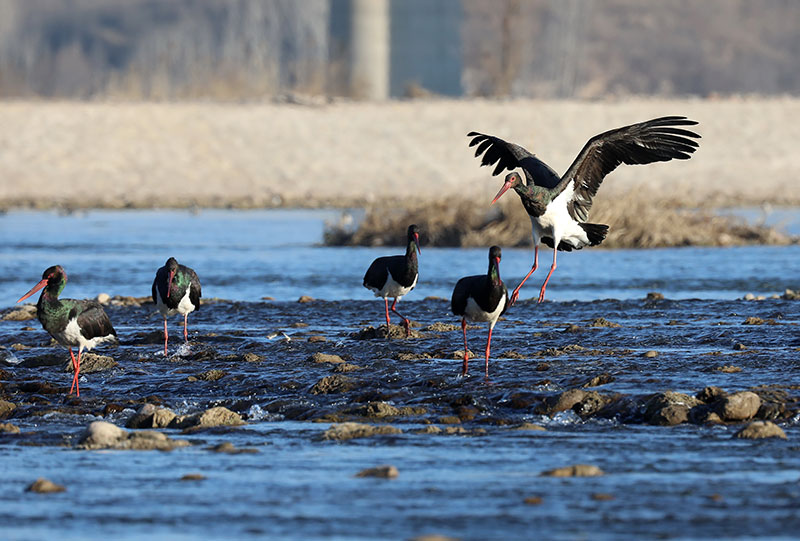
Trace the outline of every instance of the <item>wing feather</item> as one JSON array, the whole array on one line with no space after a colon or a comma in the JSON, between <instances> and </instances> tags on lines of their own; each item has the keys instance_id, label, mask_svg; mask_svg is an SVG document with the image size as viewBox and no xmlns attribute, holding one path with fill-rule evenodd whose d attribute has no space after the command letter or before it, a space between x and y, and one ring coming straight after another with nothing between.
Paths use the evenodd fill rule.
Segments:
<instances>
[{"instance_id":1,"label":"wing feather","mask_svg":"<svg viewBox=\"0 0 800 541\"><path fill-rule=\"evenodd\" d=\"M608 131L591 138L582 149L555 189L557 194L563 191L571 181L575 183L573 194L568 208L575 221L586 222L593 200L604 178L621 164L637 165L678 159L682 160L689 159L699 145L694 139L699 139L700 135L678 126L696 126L697 122L681 116L666 116Z\"/></svg>"}]
</instances>

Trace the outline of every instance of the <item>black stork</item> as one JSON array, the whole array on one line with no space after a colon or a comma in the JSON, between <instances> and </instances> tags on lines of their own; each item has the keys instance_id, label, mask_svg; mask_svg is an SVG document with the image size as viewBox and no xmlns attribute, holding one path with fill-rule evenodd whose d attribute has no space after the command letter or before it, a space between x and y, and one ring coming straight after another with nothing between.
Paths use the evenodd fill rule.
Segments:
<instances>
[{"instance_id":1,"label":"black stork","mask_svg":"<svg viewBox=\"0 0 800 541\"><path fill-rule=\"evenodd\" d=\"M168 333L167 318L178 313L184 316L184 339L188 344L188 314L200 308L201 286L198 276L194 270L178 263L175 258L169 257L164 266L158 269L152 287L152 296L153 300L164 319L164 353L167 357Z\"/></svg>"},{"instance_id":2,"label":"black stork","mask_svg":"<svg viewBox=\"0 0 800 541\"><path fill-rule=\"evenodd\" d=\"M452 312L456 315L462 316L461 324L464 338L464 358L462 370L462 375L466 376L468 369L468 352L466 331L467 319L478 322L489 322L489 330L485 354L485 378L489 378L489 363L492 332L497 321L509 306L507 290L500 277L499 265L501 258L501 248L497 246L492 246L489 251L489 265L487 274L464 277L457 282L452 295L451 304Z\"/></svg>"},{"instance_id":3,"label":"black stork","mask_svg":"<svg viewBox=\"0 0 800 541\"><path fill-rule=\"evenodd\" d=\"M390 325L388 298L392 296L394 300L390 310L402 318L406 333L406 338L410 335L409 320L396 310L396 305L400 298L413 290L417 283L418 277L418 264L417 253L421 253L419 242L419 228L413 224L408 227L406 250L405 255L379 257L372 262L365 274L363 281L363 286L375 292L375 297L383 297L385 302L385 315L388 332Z\"/></svg>"},{"instance_id":4,"label":"black stork","mask_svg":"<svg viewBox=\"0 0 800 541\"><path fill-rule=\"evenodd\" d=\"M57 342L68 349L73 363L74 373L70 395L74 391L80 397L79 379L81 355L84 348L88 351L104 342L116 340L117 334L108 316L98 302L89 300L58 299L66 284L68 276L61 266L55 265L45 270L41 281L16 302L20 303L44 287L37 304L37 316L43 327ZM79 348L77 361L72 351L73 346Z\"/></svg>"},{"instance_id":5,"label":"black stork","mask_svg":"<svg viewBox=\"0 0 800 541\"><path fill-rule=\"evenodd\" d=\"M492 205L511 187L517 192L531 220L533 241L535 252L532 268L513 292L510 299L511 306L517 301L520 288L538 267L538 252L540 241L553 248L553 261L539 294L539 302L543 301L547 284L556 266L557 250L570 251L600 244L607 235L608 225L586 223L593 198L604 178L621 164L643 164L689 158L699 145L694 139L700 135L681 127L698 124L682 116L666 116L608 131L595 136L588 141L563 176L559 177L553 169L522 147L496 137L470 131L470 147L478 145L474 156L483 154L481 165L496 165L492 175L497 175L505 170L521 169L525 176L525 184L515 171L506 175L504 184L493 200Z\"/></svg>"}]
</instances>

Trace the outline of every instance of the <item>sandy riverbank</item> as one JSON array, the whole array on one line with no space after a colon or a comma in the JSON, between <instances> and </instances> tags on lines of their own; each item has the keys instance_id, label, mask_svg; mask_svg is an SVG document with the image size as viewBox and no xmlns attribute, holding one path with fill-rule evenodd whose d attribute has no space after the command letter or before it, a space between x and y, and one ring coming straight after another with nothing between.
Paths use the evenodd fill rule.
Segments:
<instances>
[{"instance_id":1,"label":"sandy riverbank","mask_svg":"<svg viewBox=\"0 0 800 541\"><path fill-rule=\"evenodd\" d=\"M0 102L0 204L4 206L139 207L162 206L348 206L399 196L410 206L416 198L425 199L456 194L485 198L496 192L499 181L491 182L488 168L480 168L467 145L466 133L472 129L495 134L528 147L562 173L589 137L608 129L662 115L679 114L698 120L703 139L696 155L687 162L620 168L604 184L601 195L643 184L660 196L720 203L745 202L800 203L795 177L800 168L800 156L793 148L800 135L800 98L763 98L712 100L637 99L614 102L442 100L371 103L338 103L321 105L184 103L102 103Z\"/></svg>"}]
</instances>

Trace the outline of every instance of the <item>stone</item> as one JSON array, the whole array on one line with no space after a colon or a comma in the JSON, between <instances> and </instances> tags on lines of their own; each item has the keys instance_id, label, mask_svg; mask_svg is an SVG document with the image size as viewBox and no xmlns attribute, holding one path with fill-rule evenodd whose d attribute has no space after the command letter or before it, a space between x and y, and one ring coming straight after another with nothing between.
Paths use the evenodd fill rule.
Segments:
<instances>
[{"instance_id":1,"label":"stone","mask_svg":"<svg viewBox=\"0 0 800 541\"><path fill-rule=\"evenodd\" d=\"M734 434L735 438L755 439L772 438L777 438L786 439L786 435L782 428L770 421L753 421Z\"/></svg>"},{"instance_id":2,"label":"stone","mask_svg":"<svg viewBox=\"0 0 800 541\"><path fill-rule=\"evenodd\" d=\"M600 317L593 320L585 326L590 327L617 328L621 327L620 324L609 321L602 317Z\"/></svg>"},{"instance_id":3,"label":"stone","mask_svg":"<svg viewBox=\"0 0 800 541\"><path fill-rule=\"evenodd\" d=\"M181 440L174 440L162 433L154 431L128 432L114 424L104 421L93 421L87 428L82 435L78 445L78 449L85 449L89 450L96 449L139 450L169 450L190 445L189 441Z\"/></svg>"},{"instance_id":4,"label":"stone","mask_svg":"<svg viewBox=\"0 0 800 541\"><path fill-rule=\"evenodd\" d=\"M610 501L615 499L615 496L611 494L607 493L593 493L591 496L592 499L596 501Z\"/></svg>"},{"instance_id":5,"label":"stone","mask_svg":"<svg viewBox=\"0 0 800 541\"><path fill-rule=\"evenodd\" d=\"M355 364L347 363L341 363L343 364L338 364L334 366L333 372L338 373L347 373L360 370L364 368Z\"/></svg>"},{"instance_id":6,"label":"stone","mask_svg":"<svg viewBox=\"0 0 800 541\"><path fill-rule=\"evenodd\" d=\"M37 316L37 309L35 304L27 304L4 314L1 319L7 321L25 321L35 319Z\"/></svg>"},{"instance_id":7,"label":"stone","mask_svg":"<svg viewBox=\"0 0 800 541\"><path fill-rule=\"evenodd\" d=\"M197 380L200 380L210 382L218 381L227 375L226 371L219 369L211 369L200 373L195 376Z\"/></svg>"},{"instance_id":8,"label":"stone","mask_svg":"<svg viewBox=\"0 0 800 541\"><path fill-rule=\"evenodd\" d=\"M541 474L542 476L559 477L585 477L600 476L604 475L604 471L595 465L578 464L546 471Z\"/></svg>"},{"instance_id":9,"label":"stone","mask_svg":"<svg viewBox=\"0 0 800 541\"><path fill-rule=\"evenodd\" d=\"M587 392L581 389L571 389L563 392L559 395L547 397L544 402L545 413L551 415L555 413L572 409L574 405L582 401L586 397Z\"/></svg>"},{"instance_id":10,"label":"stone","mask_svg":"<svg viewBox=\"0 0 800 541\"><path fill-rule=\"evenodd\" d=\"M399 409L385 402L370 402L365 405L357 407L347 411L349 413L371 418L380 418L397 416L401 414Z\"/></svg>"},{"instance_id":11,"label":"stone","mask_svg":"<svg viewBox=\"0 0 800 541\"><path fill-rule=\"evenodd\" d=\"M398 477L399 473L396 467L392 465L384 465L365 469L357 473L355 477L364 478L369 477L374 478L393 479Z\"/></svg>"},{"instance_id":12,"label":"stone","mask_svg":"<svg viewBox=\"0 0 800 541\"><path fill-rule=\"evenodd\" d=\"M338 355L332 354L321 353L317 352L310 356L308 360L315 363L325 363L340 364L345 363L344 359Z\"/></svg>"},{"instance_id":13,"label":"stone","mask_svg":"<svg viewBox=\"0 0 800 541\"><path fill-rule=\"evenodd\" d=\"M457 416L453 415L448 415L450 416L443 416L439 417L438 422L442 424L459 424L461 423L461 419Z\"/></svg>"},{"instance_id":14,"label":"stone","mask_svg":"<svg viewBox=\"0 0 800 541\"><path fill-rule=\"evenodd\" d=\"M246 352L241 357L241 361L251 363L263 361L264 359L263 357L257 354L250 352Z\"/></svg>"},{"instance_id":15,"label":"stone","mask_svg":"<svg viewBox=\"0 0 800 541\"><path fill-rule=\"evenodd\" d=\"M174 418L170 424L170 428L204 428L220 426L237 426L245 424L239 414L221 406L210 408L203 412Z\"/></svg>"},{"instance_id":16,"label":"stone","mask_svg":"<svg viewBox=\"0 0 800 541\"><path fill-rule=\"evenodd\" d=\"M423 328L422 330L430 332L447 332L459 330L461 326L451 323L436 322Z\"/></svg>"},{"instance_id":17,"label":"stone","mask_svg":"<svg viewBox=\"0 0 800 541\"><path fill-rule=\"evenodd\" d=\"M414 431L415 434L440 434L442 431L442 429L435 425L429 425L424 428Z\"/></svg>"},{"instance_id":18,"label":"stone","mask_svg":"<svg viewBox=\"0 0 800 541\"><path fill-rule=\"evenodd\" d=\"M27 492L44 493L56 493L63 492L67 489L63 486L55 483L47 479L43 478L39 478L25 489Z\"/></svg>"},{"instance_id":19,"label":"stone","mask_svg":"<svg viewBox=\"0 0 800 541\"><path fill-rule=\"evenodd\" d=\"M645 404L644 418L650 424L664 426L671 426L688 421L689 411L701 402L697 399L688 395L671 391L667 391L662 393L658 393L652 396Z\"/></svg>"},{"instance_id":20,"label":"stone","mask_svg":"<svg viewBox=\"0 0 800 541\"><path fill-rule=\"evenodd\" d=\"M647 358L654 358L658 356L658 352L654 350L650 350L645 352L642 354L642 357Z\"/></svg>"},{"instance_id":21,"label":"stone","mask_svg":"<svg viewBox=\"0 0 800 541\"><path fill-rule=\"evenodd\" d=\"M307 338L308 343L325 342L328 340L325 336L320 335L313 335Z\"/></svg>"},{"instance_id":22,"label":"stone","mask_svg":"<svg viewBox=\"0 0 800 541\"><path fill-rule=\"evenodd\" d=\"M666 299L662 293L658 292L648 292L646 296L646 300L651 301L662 300Z\"/></svg>"},{"instance_id":23,"label":"stone","mask_svg":"<svg viewBox=\"0 0 800 541\"><path fill-rule=\"evenodd\" d=\"M522 502L528 505L539 505L543 503L543 498L539 496L529 496L531 497L526 497Z\"/></svg>"},{"instance_id":24,"label":"stone","mask_svg":"<svg viewBox=\"0 0 800 541\"><path fill-rule=\"evenodd\" d=\"M748 317L744 320L743 325L763 325L765 322L765 320L759 317L751 316L749 317Z\"/></svg>"},{"instance_id":25,"label":"stone","mask_svg":"<svg viewBox=\"0 0 800 541\"><path fill-rule=\"evenodd\" d=\"M96 300L100 304L104 305L108 304L111 300L111 296L109 294L105 293L101 293L97 295Z\"/></svg>"},{"instance_id":26,"label":"stone","mask_svg":"<svg viewBox=\"0 0 800 541\"><path fill-rule=\"evenodd\" d=\"M297 302L300 303L309 303L314 301L314 298L311 297L306 295L303 295L298 298Z\"/></svg>"},{"instance_id":27,"label":"stone","mask_svg":"<svg viewBox=\"0 0 800 541\"><path fill-rule=\"evenodd\" d=\"M724 373L737 373L742 371L742 368L732 365L724 365L716 367L715 366L715 370Z\"/></svg>"},{"instance_id":28,"label":"stone","mask_svg":"<svg viewBox=\"0 0 800 541\"><path fill-rule=\"evenodd\" d=\"M520 425L514 428L514 430L527 431L545 431L546 429L539 425L528 422L525 422Z\"/></svg>"},{"instance_id":29,"label":"stone","mask_svg":"<svg viewBox=\"0 0 800 541\"><path fill-rule=\"evenodd\" d=\"M17 426L10 423L0 423L0 433L13 434L19 434L20 430Z\"/></svg>"},{"instance_id":30,"label":"stone","mask_svg":"<svg viewBox=\"0 0 800 541\"><path fill-rule=\"evenodd\" d=\"M189 474L184 474L180 479L180 481L201 481L206 479L206 476L202 474L198 473L187 473Z\"/></svg>"},{"instance_id":31,"label":"stone","mask_svg":"<svg viewBox=\"0 0 800 541\"><path fill-rule=\"evenodd\" d=\"M258 449L250 447L242 448L237 448L233 443L229 442L223 442L208 449L213 452L231 454L252 454L260 452Z\"/></svg>"},{"instance_id":32,"label":"stone","mask_svg":"<svg viewBox=\"0 0 800 541\"><path fill-rule=\"evenodd\" d=\"M717 401L715 410L724 421L743 421L753 418L757 413L761 405L761 398L756 394L749 391L742 391L730 395Z\"/></svg>"},{"instance_id":33,"label":"stone","mask_svg":"<svg viewBox=\"0 0 800 541\"><path fill-rule=\"evenodd\" d=\"M392 426L386 425L377 426L368 424L351 422L332 424L329 429L324 432L321 439L326 440L342 441L357 438L371 437L377 435L402 434L402 430Z\"/></svg>"},{"instance_id":34,"label":"stone","mask_svg":"<svg viewBox=\"0 0 800 541\"><path fill-rule=\"evenodd\" d=\"M88 352L86 352L81 355L80 370L80 374L88 374L100 372L112 369L120 365L111 357ZM71 358L69 358L64 365L63 371L73 373L74 370Z\"/></svg>"},{"instance_id":35,"label":"stone","mask_svg":"<svg viewBox=\"0 0 800 541\"><path fill-rule=\"evenodd\" d=\"M696 394L696 398L704 403L709 404L726 396L727 396L727 392L720 388L715 386L707 386Z\"/></svg>"},{"instance_id":36,"label":"stone","mask_svg":"<svg viewBox=\"0 0 800 541\"><path fill-rule=\"evenodd\" d=\"M0 400L0 419L4 419L8 417L17 407L14 403L4 400Z\"/></svg>"},{"instance_id":37,"label":"stone","mask_svg":"<svg viewBox=\"0 0 800 541\"><path fill-rule=\"evenodd\" d=\"M315 383L310 390L310 394L323 394L342 393L352 390L356 385L355 381L345 376L336 374L331 376L325 376Z\"/></svg>"},{"instance_id":38,"label":"stone","mask_svg":"<svg viewBox=\"0 0 800 541\"><path fill-rule=\"evenodd\" d=\"M146 402L138 411L127 420L126 427L135 429L150 428L166 428L170 426L177 416L174 412L166 408L162 408Z\"/></svg>"}]
</instances>

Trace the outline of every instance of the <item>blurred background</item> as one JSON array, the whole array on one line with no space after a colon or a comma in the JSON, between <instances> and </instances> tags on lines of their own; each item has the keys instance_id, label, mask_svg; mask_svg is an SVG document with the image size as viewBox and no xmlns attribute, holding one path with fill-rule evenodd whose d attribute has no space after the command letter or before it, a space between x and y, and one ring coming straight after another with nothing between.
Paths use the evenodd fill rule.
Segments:
<instances>
[{"instance_id":1,"label":"blurred background","mask_svg":"<svg viewBox=\"0 0 800 541\"><path fill-rule=\"evenodd\" d=\"M742 94L776 95L800 93L800 3L792 0L726 0L641 2L636 0L209 0L4 0L0 6L0 96L72 99L113 98L160 100L195 98L249 100L293 92L311 95L383 98L414 97L436 94L451 96L510 96L544 98L599 98L628 95L703 96Z\"/></svg>"}]
</instances>

